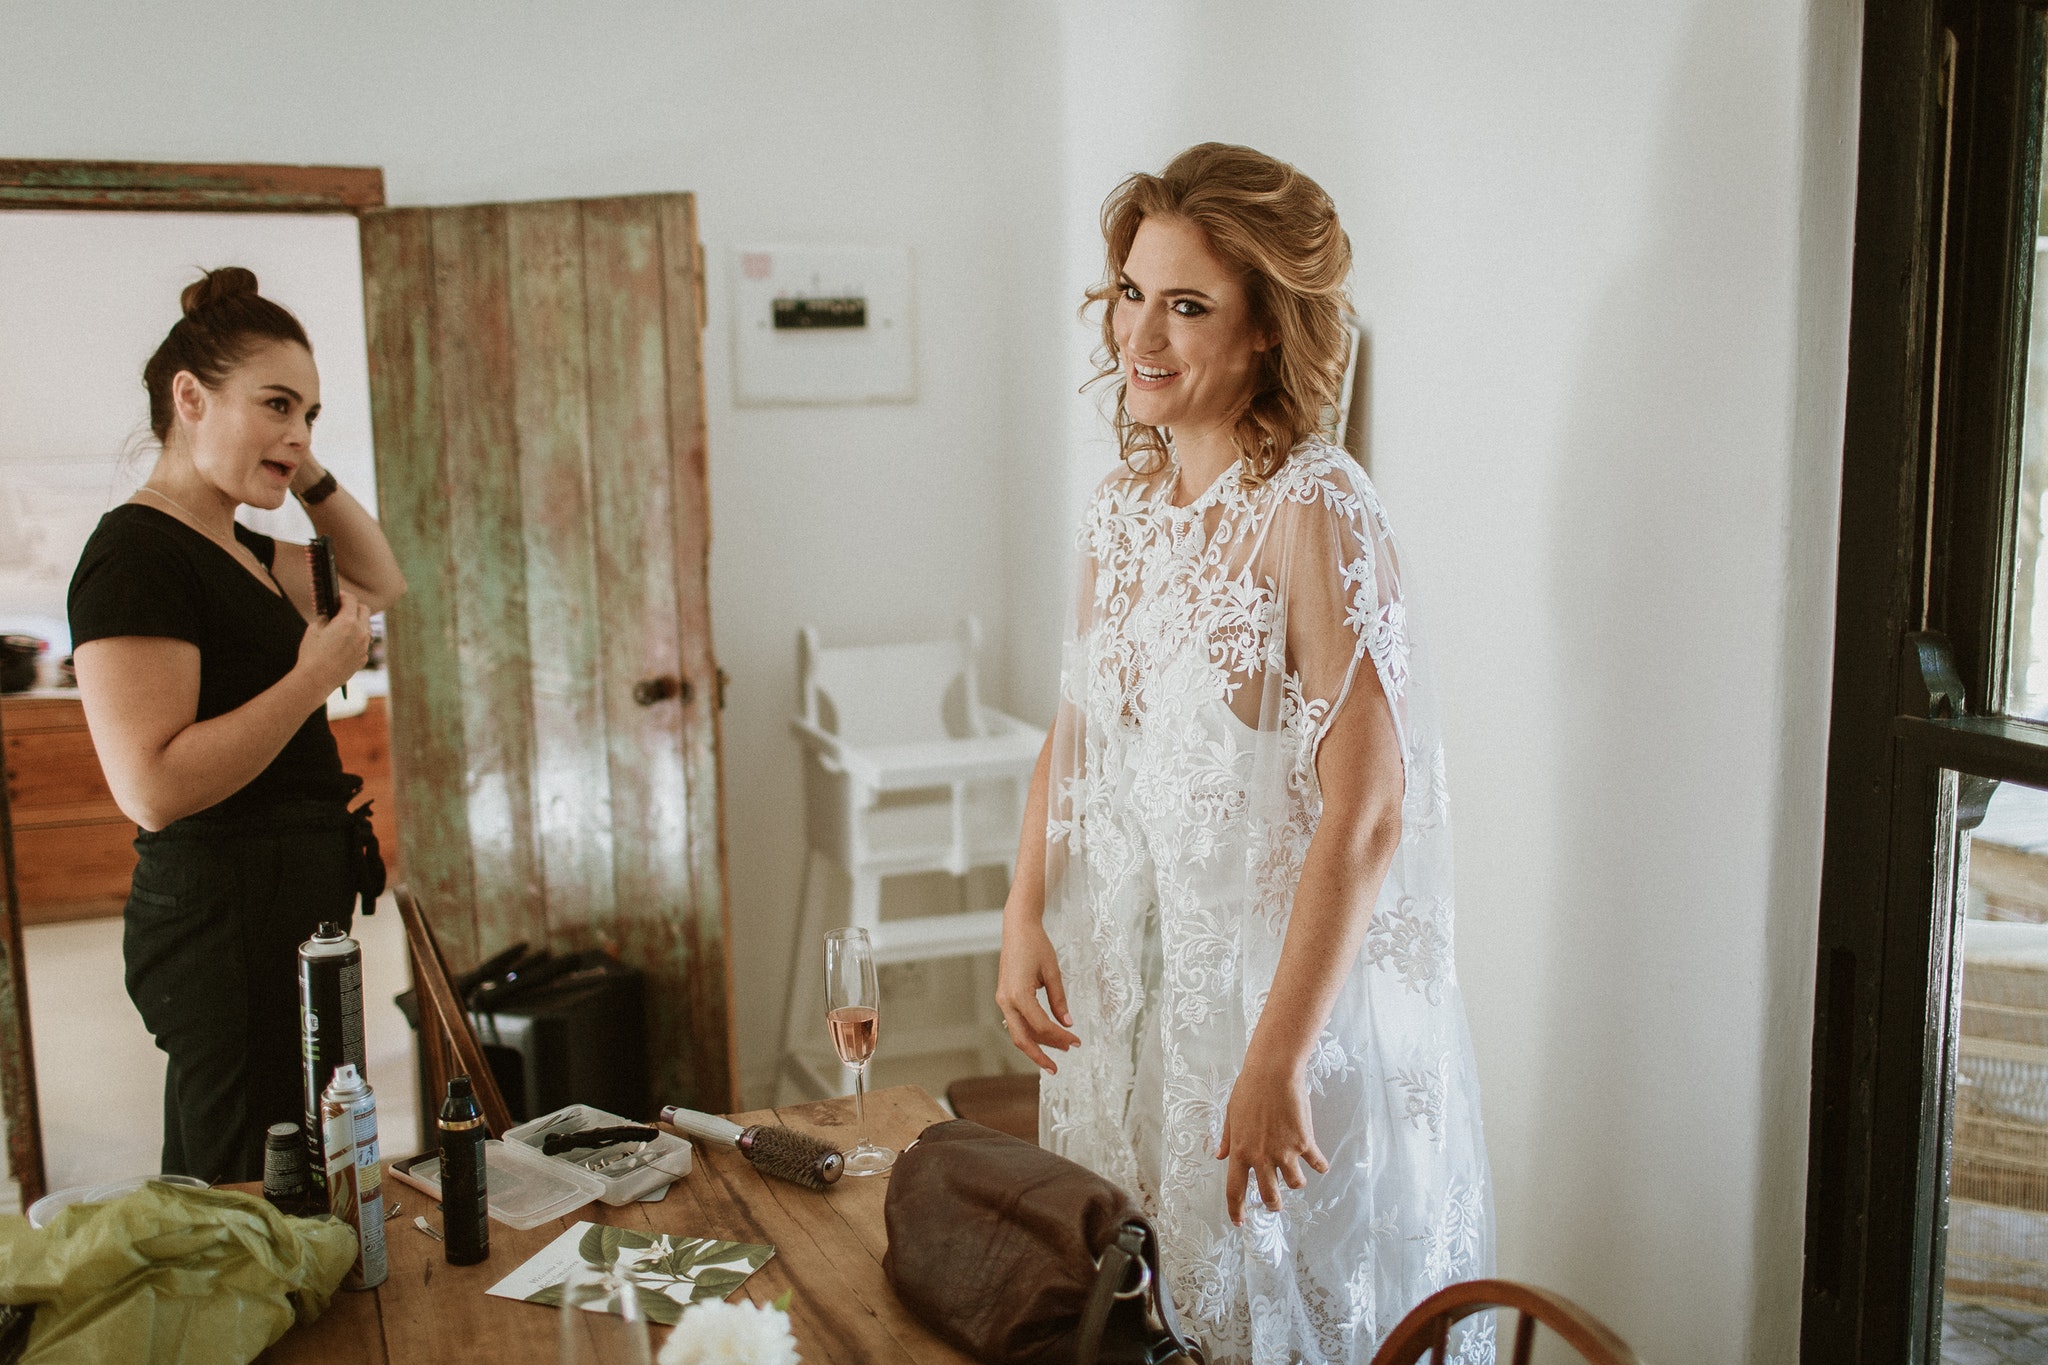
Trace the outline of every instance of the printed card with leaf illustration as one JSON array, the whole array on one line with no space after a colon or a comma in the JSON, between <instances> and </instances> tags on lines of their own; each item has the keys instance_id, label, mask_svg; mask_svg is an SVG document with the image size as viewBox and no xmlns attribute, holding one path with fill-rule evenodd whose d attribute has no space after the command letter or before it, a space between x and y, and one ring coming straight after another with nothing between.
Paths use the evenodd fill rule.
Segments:
<instances>
[{"instance_id":1,"label":"printed card with leaf illustration","mask_svg":"<svg viewBox=\"0 0 2048 1365\"><path fill-rule=\"evenodd\" d=\"M691 1303L728 1297L775 1254L772 1246L644 1232L580 1221L487 1291L491 1295L559 1307L572 1268L584 1264L611 1271L615 1289L598 1291L578 1304L592 1311L620 1312L619 1295L631 1291L637 1298L645 1319L672 1326Z\"/></svg>"}]
</instances>

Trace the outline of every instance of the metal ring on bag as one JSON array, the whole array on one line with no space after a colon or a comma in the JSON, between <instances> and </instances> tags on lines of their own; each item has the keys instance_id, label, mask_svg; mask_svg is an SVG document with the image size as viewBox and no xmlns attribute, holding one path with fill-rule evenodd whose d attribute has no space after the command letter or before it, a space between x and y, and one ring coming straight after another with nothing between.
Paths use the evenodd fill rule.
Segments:
<instances>
[{"instance_id":1,"label":"metal ring on bag","mask_svg":"<svg viewBox=\"0 0 2048 1365\"><path fill-rule=\"evenodd\" d=\"M1141 1256L1133 1256L1130 1263L1139 1271L1136 1286L1127 1289L1121 1288L1113 1291L1113 1298L1120 1300L1127 1300L1137 1298L1145 1294L1152 1282L1152 1271L1148 1262ZM1094 1263L1099 1274L1102 1267L1103 1256L1098 1256Z\"/></svg>"}]
</instances>

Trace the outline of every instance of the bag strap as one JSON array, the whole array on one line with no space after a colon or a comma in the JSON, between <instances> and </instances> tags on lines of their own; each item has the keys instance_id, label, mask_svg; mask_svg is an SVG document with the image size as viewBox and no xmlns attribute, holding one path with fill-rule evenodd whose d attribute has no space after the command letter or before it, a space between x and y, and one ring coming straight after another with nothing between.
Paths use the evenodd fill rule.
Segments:
<instances>
[{"instance_id":1,"label":"bag strap","mask_svg":"<svg viewBox=\"0 0 2048 1365\"><path fill-rule=\"evenodd\" d=\"M1111 1309L1118 1299L1146 1298L1148 1325L1155 1325L1161 1336L1148 1347L1144 1359L1147 1365L1160 1365L1180 1355L1200 1365L1206 1360L1200 1347L1187 1341L1181 1334L1172 1300L1158 1272L1156 1248L1152 1245L1148 1229L1139 1222L1125 1223L1098 1261L1098 1275L1080 1321L1077 1342L1076 1365L1096 1365ZM1134 1262L1139 1268L1139 1283L1130 1290L1120 1288Z\"/></svg>"}]
</instances>

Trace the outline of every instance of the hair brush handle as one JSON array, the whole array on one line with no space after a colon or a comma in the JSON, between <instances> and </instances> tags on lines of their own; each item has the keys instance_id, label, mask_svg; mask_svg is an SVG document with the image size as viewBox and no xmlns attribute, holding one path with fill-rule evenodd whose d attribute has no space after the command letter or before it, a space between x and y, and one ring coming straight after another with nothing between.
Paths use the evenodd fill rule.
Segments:
<instances>
[{"instance_id":1,"label":"hair brush handle","mask_svg":"<svg viewBox=\"0 0 2048 1365\"><path fill-rule=\"evenodd\" d=\"M660 1113L660 1120L696 1138L729 1147L736 1146L744 1131L742 1127L718 1116L676 1106L665 1106Z\"/></svg>"}]
</instances>

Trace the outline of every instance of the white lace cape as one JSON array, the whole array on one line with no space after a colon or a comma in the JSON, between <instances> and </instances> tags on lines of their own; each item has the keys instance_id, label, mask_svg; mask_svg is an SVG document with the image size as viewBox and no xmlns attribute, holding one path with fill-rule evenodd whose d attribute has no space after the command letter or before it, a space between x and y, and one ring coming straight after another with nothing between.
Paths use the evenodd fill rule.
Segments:
<instances>
[{"instance_id":1,"label":"white lace cape","mask_svg":"<svg viewBox=\"0 0 2048 1365\"><path fill-rule=\"evenodd\" d=\"M1386 513L1362 469L1341 449L1311 441L1259 487L1243 488L1236 465L1185 509L1170 506L1177 468L1142 477L1121 471L1098 487L1082 525L1079 593L1065 654L1050 787L1046 918L1082 1042L1041 1085L1041 1140L1137 1194L1158 1228L1174 1299L1216 1362L1363 1361L1409 1307L1448 1282L1491 1273L1493 1224L1474 1063L1453 963L1450 828L1444 757L1424 659L1414 643ZM1309 1068L1315 1136L1332 1167L1270 1213L1252 1203L1240 1230L1225 1216L1225 1164L1213 1159L1227 1098L1274 977L1300 872L1321 812L1316 749L1336 713L1350 698L1391 708L1407 771L1401 842L1373 913L1365 949L1349 975ZM1466 1335L1461 1360L1491 1361L1491 1320Z\"/></svg>"}]
</instances>

